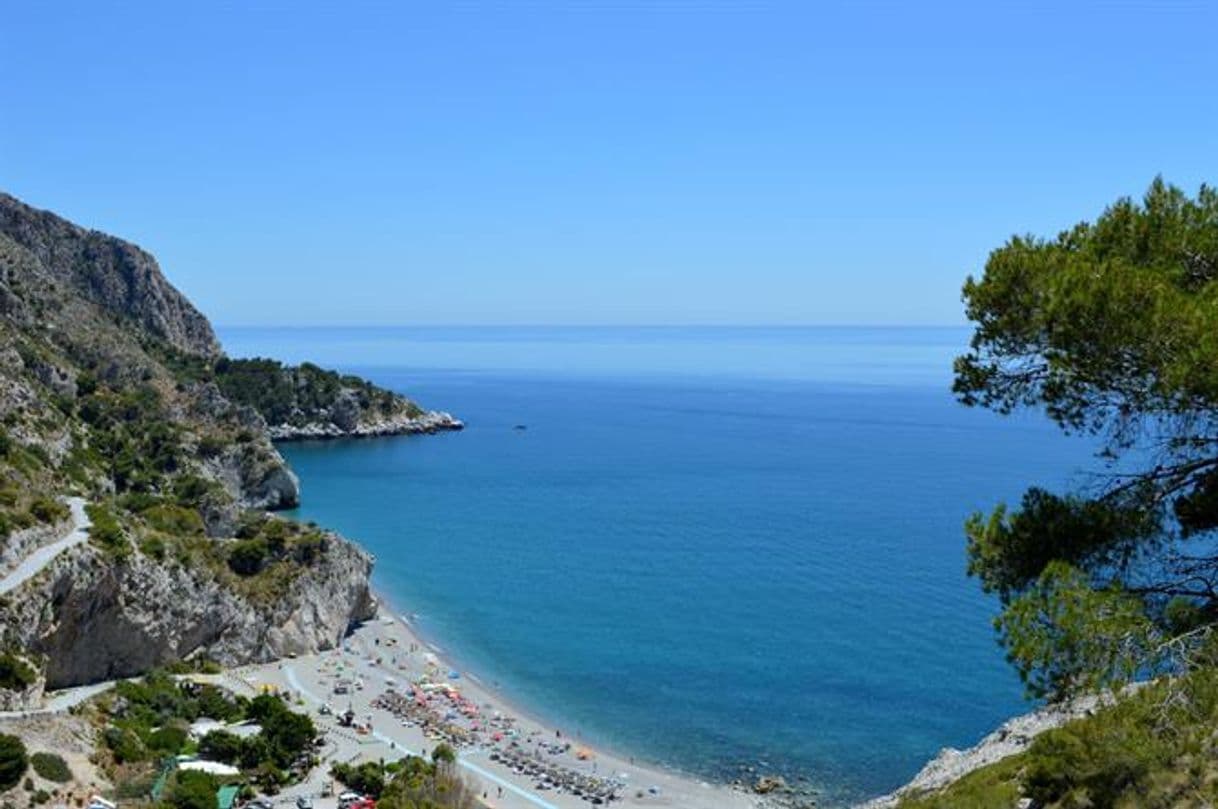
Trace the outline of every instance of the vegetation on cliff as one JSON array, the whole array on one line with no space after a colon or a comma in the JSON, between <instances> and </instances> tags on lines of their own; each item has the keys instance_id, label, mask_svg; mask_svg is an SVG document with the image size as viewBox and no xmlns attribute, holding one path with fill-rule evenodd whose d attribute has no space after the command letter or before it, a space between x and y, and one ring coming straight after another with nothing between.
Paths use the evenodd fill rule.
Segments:
<instances>
[{"instance_id":1,"label":"vegetation on cliff","mask_svg":"<svg viewBox=\"0 0 1218 809\"><path fill-rule=\"evenodd\" d=\"M370 418L388 418L400 415L419 417L424 411L412 402L399 395L378 387L357 376L340 374L308 363L292 367L271 359L237 359L221 358L214 366L215 379L221 390L230 400L254 407L269 424L302 427L320 420L333 421L350 419L353 423Z\"/></svg>"},{"instance_id":2,"label":"vegetation on cliff","mask_svg":"<svg viewBox=\"0 0 1218 809\"><path fill-rule=\"evenodd\" d=\"M1040 408L1064 430L1098 437L1107 468L1080 491L1057 493L1030 488L1018 506L975 515L967 523L969 570L1004 606L995 624L1001 642L1032 695L1053 700L1106 689L1119 696L1115 705L1037 737L1028 751L973 773L937 795L905 798L904 809L939 807L1007 807L1022 797L1041 807L1210 806L1218 797L1213 726L1218 717L1218 551L1218 191L1204 186L1195 198L1157 179L1140 202L1120 199L1092 223L1080 224L1052 240L1018 236L991 254L981 279L970 278L963 289L968 315L976 325L970 352L956 361L955 390L963 402L1007 413L1025 407ZM1157 678L1131 696L1120 690L1131 679Z\"/></svg>"},{"instance_id":3,"label":"vegetation on cliff","mask_svg":"<svg viewBox=\"0 0 1218 809\"><path fill-rule=\"evenodd\" d=\"M0 599L0 649L27 649L33 653L8 665L0 658L0 690L23 691L45 674L48 687L74 684L100 676L130 675L189 654L217 648L229 663L333 644L350 623L370 615L367 557L331 533L267 517L263 510L294 506L299 498L296 480L273 445L265 421L253 405L227 397L220 386L235 365L224 358L207 320L163 278L151 255L119 239L84 229L0 194L0 556L9 567L64 531L69 515L63 497L82 495L89 503L90 541L65 552L17 593ZM335 379L376 406L389 395L366 384L311 369L293 378L300 391L294 406L306 409L324 404ZM171 591L197 599L171 612L151 600ZM76 631L84 619L91 631Z\"/></svg>"}]
</instances>

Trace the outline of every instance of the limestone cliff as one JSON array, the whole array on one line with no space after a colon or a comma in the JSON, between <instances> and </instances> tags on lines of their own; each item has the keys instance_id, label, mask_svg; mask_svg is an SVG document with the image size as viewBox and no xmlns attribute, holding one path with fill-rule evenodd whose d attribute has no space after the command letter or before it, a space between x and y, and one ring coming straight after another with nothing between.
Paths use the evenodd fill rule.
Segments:
<instances>
[{"instance_id":1,"label":"limestone cliff","mask_svg":"<svg viewBox=\"0 0 1218 809\"><path fill-rule=\"evenodd\" d=\"M135 245L100 232L80 227L49 212L36 209L0 192L0 232L31 252L52 277L112 314L183 352L206 355L219 355L220 347L209 322L182 294L166 281L153 257Z\"/></svg>"},{"instance_id":2,"label":"limestone cliff","mask_svg":"<svg viewBox=\"0 0 1218 809\"><path fill-rule=\"evenodd\" d=\"M181 658L201 656L231 665L334 647L353 624L374 616L369 555L334 533L269 517L263 510L291 507L299 501L297 479L275 448L261 407L233 394L225 382L226 360L206 319L165 279L151 255L120 239L83 228L0 193L0 580L0 653L20 653L38 669L35 681L20 692L0 693L0 704L27 705L42 690L135 674ZM291 377L294 419L302 423L367 425L381 419L428 417L403 398L358 379L310 369ZM92 524L79 540L63 545L69 494L91 502ZM41 565L29 576L31 558Z\"/></svg>"},{"instance_id":3,"label":"limestone cliff","mask_svg":"<svg viewBox=\"0 0 1218 809\"><path fill-rule=\"evenodd\" d=\"M228 665L265 661L292 654L304 654L336 646L352 625L375 616L375 604L367 583L373 562L366 552L334 535L329 535L323 552L314 564L281 581L283 586L261 596L250 595L202 565L183 565L175 560L163 562L141 553L117 562L89 543L63 554L17 593L0 601L0 620L22 648L44 658L46 687L53 689L137 674L167 663L197 655Z\"/></svg>"}]
</instances>

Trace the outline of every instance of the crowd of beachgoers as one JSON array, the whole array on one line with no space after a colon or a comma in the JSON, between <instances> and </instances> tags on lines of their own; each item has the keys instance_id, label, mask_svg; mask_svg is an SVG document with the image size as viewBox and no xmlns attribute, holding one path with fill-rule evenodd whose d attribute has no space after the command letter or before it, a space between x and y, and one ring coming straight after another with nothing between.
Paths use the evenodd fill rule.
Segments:
<instances>
[{"instance_id":1,"label":"crowd of beachgoers","mask_svg":"<svg viewBox=\"0 0 1218 809\"><path fill-rule=\"evenodd\" d=\"M582 742L579 732L571 733L541 722L515 707L467 672L457 671L419 638L406 619L394 616L367 623L347 639L341 648L318 654L234 671L251 687L275 686L289 693L316 714L316 721L336 743L334 760L388 760L408 754L427 755L443 742L457 751L457 763L488 806L494 809L566 809L607 804L642 807L688 807L692 809L750 809L758 805L758 796L617 756Z\"/></svg>"}]
</instances>

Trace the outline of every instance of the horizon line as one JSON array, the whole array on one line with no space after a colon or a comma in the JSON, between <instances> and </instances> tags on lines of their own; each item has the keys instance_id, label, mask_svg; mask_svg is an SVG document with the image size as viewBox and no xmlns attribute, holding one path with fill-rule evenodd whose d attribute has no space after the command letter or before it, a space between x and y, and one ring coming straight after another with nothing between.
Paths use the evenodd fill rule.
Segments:
<instances>
[{"instance_id":1,"label":"horizon line","mask_svg":"<svg viewBox=\"0 0 1218 809\"><path fill-rule=\"evenodd\" d=\"M273 328L280 329L307 329L330 328L357 329L412 328L422 329L465 328L527 329L535 328L640 329L701 329L710 328L733 329L794 329L817 328L878 329L925 329L970 328L970 323L733 323L493 323L307 323L293 324L244 322L246 323L213 323L213 328L230 329Z\"/></svg>"}]
</instances>

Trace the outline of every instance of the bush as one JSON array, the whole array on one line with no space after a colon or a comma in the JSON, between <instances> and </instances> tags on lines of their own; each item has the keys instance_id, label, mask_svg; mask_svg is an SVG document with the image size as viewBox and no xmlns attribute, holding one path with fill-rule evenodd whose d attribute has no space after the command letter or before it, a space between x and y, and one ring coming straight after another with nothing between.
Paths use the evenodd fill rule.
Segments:
<instances>
[{"instance_id":1,"label":"bush","mask_svg":"<svg viewBox=\"0 0 1218 809\"><path fill-rule=\"evenodd\" d=\"M216 809L216 793L219 785L214 777L203 772L187 770L180 770L175 773L174 782L168 796L169 803L178 809Z\"/></svg>"},{"instance_id":2,"label":"bush","mask_svg":"<svg viewBox=\"0 0 1218 809\"><path fill-rule=\"evenodd\" d=\"M147 522L155 529L169 534L180 536L185 535L189 536L200 535L205 531L202 519L197 510L175 505L161 504L150 507L141 514Z\"/></svg>"},{"instance_id":3,"label":"bush","mask_svg":"<svg viewBox=\"0 0 1218 809\"><path fill-rule=\"evenodd\" d=\"M384 790L385 784L384 771L379 763L370 761L357 765L340 762L336 762L331 768L330 773L333 778L353 790L374 798L379 798Z\"/></svg>"},{"instance_id":4,"label":"bush","mask_svg":"<svg viewBox=\"0 0 1218 809\"><path fill-rule=\"evenodd\" d=\"M0 688L17 691L24 690L34 683L37 677L37 673L25 660L10 652L0 653Z\"/></svg>"},{"instance_id":5,"label":"bush","mask_svg":"<svg viewBox=\"0 0 1218 809\"><path fill-rule=\"evenodd\" d=\"M240 761L242 752L242 739L234 734L225 731L217 730L206 734L199 742L199 755L204 758L229 764L236 764Z\"/></svg>"},{"instance_id":6,"label":"bush","mask_svg":"<svg viewBox=\"0 0 1218 809\"><path fill-rule=\"evenodd\" d=\"M260 539L239 540L231 544L228 556L228 565L237 575L247 576L256 574L262 570L270 554L267 543Z\"/></svg>"},{"instance_id":7,"label":"bush","mask_svg":"<svg viewBox=\"0 0 1218 809\"><path fill-rule=\"evenodd\" d=\"M247 713L250 718L260 723L263 729L261 735L265 742L270 758L280 767L289 767L299 755L311 749L317 733L312 721L308 716L290 711L280 698L268 695L260 695L250 702Z\"/></svg>"},{"instance_id":8,"label":"bush","mask_svg":"<svg viewBox=\"0 0 1218 809\"><path fill-rule=\"evenodd\" d=\"M175 725L169 725L158 729L149 734L146 744L150 751L160 754L175 755L181 751L187 740L187 733L185 729Z\"/></svg>"},{"instance_id":9,"label":"bush","mask_svg":"<svg viewBox=\"0 0 1218 809\"><path fill-rule=\"evenodd\" d=\"M148 754L145 746L137 734L131 730L125 728L111 727L106 730L103 737L106 744L110 749L117 763L121 764L137 762L146 758Z\"/></svg>"},{"instance_id":10,"label":"bush","mask_svg":"<svg viewBox=\"0 0 1218 809\"><path fill-rule=\"evenodd\" d=\"M65 783L72 780L72 774L65 760L57 754L46 752L37 752L30 756L30 764L35 772L44 779L59 783Z\"/></svg>"},{"instance_id":11,"label":"bush","mask_svg":"<svg viewBox=\"0 0 1218 809\"><path fill-rule=\"evenodd\" d=\"M18 737L0 733L0 791L5 791L14 787L20 782L28 766L28 759L26 749L23 742Z\"/></svg>"},{"instance_id":12,"label":"bush","mask_svg":"<svg viewBox=\"0 0 1218 809\"><path fill-rule=\"evenodd\" d=\"M92 524L89 530L91 539L113 553L122 555L129 550L125 533L116 516L110 508L100 504L91 504L85 507Z\"/></svg>"},{"instance_id":13,"label":"bush","mask_svg":"<svg viewBox=\"0 0 1218 809\"><path fill-rule=\"evenodd\" d=\"M45 523L55 523L68 518L70 512L67 506L57 500L43 496L34 499L29 508L30 513L39 521Z\"/></svg>"}]
</instances>

